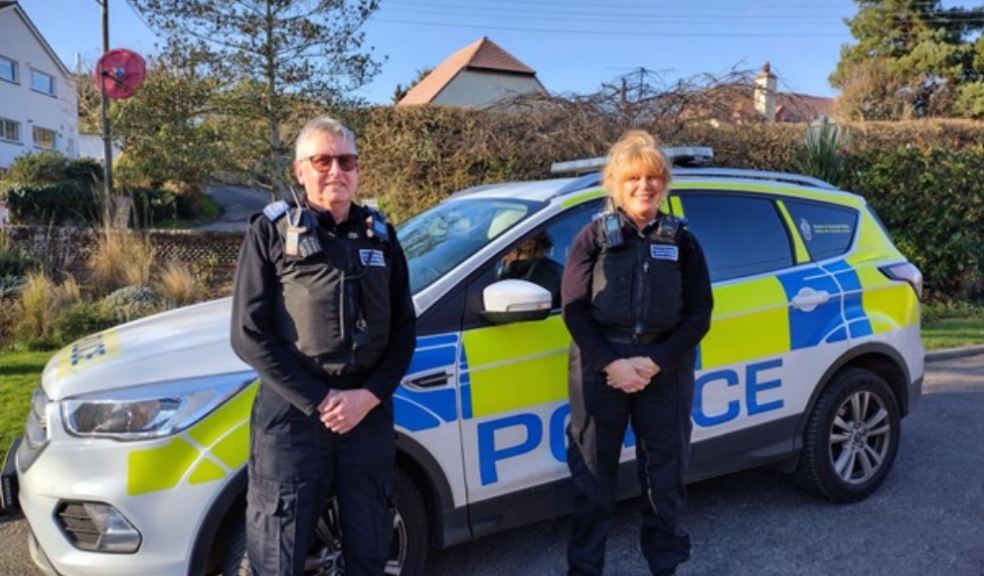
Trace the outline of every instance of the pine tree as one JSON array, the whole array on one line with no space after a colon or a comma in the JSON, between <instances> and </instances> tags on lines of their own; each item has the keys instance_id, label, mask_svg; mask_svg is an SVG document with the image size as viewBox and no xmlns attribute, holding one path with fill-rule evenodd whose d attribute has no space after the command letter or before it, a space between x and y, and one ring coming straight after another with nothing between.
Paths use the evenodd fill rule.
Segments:
<instances>
[{"instance_id":1,"label":"pine tree","mask_svg":"<svg viewBox=\"0 0 984 576\"><path fill-rule=\"evenodd\" d=\"M984 77L984 50L972 41L984 27L984 9L943 8L939 0L855 0L859 6L858 15L846 21L858 43L843 46L837 68L830 78L831 84L842 90L843 110L846 115L866 119L893 119L916 116L943 116L969 114L977 107L984 113L984 91L981 82Z\"/></svg>"},{"instance_id":2,"label":"pine tree","mask_svg":"<svg viewBox=\"0 0 984 576\"><path fill-rule=\"evenodd\" d=\"M277 182L290 151L283 141L284 122L290 119L292 100L300 97L328 107L336 107L358 100L352 93L379 72L379 64L373 57L371 48L364 48L364 34L360 28L380 4L377 0L129 0L172 45L192 45L197 53L208 53L207 72L221 78L230 89L223 100L222 112L247 122L261 120L265 125L263 170L269 181Z\"/></svg>"}]
</instances>

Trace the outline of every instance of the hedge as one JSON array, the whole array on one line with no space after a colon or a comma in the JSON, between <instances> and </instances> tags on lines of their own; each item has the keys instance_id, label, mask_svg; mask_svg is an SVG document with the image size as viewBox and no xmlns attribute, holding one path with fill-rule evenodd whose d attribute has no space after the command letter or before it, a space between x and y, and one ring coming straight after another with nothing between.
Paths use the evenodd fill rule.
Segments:
<instances>
[{"instance_id":1,"label":"hedge","mask_svg":"<svg viewBox=\"0 0 984 576\"><path fill-rule=\"evenodd\" d=\"M14 222L24 224L62 225L71 224L95 224L101 222L102 206L102 195L97 186L76 181L65 181L51 184L13 184L6 188L7 202ZM145 226L167 219L177 218L177 199L175 193L153 188L134 188L127 191L127 195L133 200L134 212L138 225Z\"/></svg>"},{"instance_id":2,"label":"hedge","mask_svg":"<svg viewBox=\"0 0 984 576\"><path fill-rule=\"evenodd\" d=\"M984 177L984 146L955 149L950 147L918 148L906 146L894 146L887 149L873 149L846 157L843 188L862 194L876 211L890 232L898 248L923 271L925 284L932 297L941 296L960 299L975 299L984 296Z\"/></svg>"}]
</instances>

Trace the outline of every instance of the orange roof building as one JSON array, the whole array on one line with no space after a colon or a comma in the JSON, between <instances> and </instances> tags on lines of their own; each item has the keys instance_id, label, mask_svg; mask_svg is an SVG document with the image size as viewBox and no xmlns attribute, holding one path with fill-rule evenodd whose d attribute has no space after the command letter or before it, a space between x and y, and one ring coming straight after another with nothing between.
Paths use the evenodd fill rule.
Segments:
<instances>
[{"instance_id":1,"label":"orange roof building","mask_svg":"<svg viewBox=\"0 0 984 576\"><path fill-rule=\"evenodd\" d=\"M429 105L443 105L469 107L486 107L502 99L526 93L535 92L546 94L546 90L536 77L535 71L486 37L483 37L451 55L420 81L398 102L396 106Z\"/></svg>"}]
</instances>

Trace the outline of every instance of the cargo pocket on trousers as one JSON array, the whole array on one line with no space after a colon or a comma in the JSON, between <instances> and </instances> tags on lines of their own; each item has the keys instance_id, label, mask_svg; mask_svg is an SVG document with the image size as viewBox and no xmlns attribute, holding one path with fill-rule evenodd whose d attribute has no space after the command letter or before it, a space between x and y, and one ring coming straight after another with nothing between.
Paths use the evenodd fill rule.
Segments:
<instances>
[{"instance_id":1,"label":"cargo pocket on trousers","mask_svg":"<svg viewBox=\"0 0 984 576\"><path fill-rule=\"evenodd\" d=\"M295 538L298 494L295 484L279 482L254 476L249 479L247 494L247 513L248 551L250 562L262 574L285 573L293 563L291 552Z\"/></svg>"}]
</instances>

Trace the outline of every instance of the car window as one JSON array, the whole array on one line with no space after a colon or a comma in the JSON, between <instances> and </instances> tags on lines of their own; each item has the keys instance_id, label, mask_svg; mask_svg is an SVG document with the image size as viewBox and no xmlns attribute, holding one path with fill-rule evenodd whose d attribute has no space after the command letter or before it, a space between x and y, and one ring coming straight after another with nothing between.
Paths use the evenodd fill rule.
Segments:
<instances>
[{"instance_id":1,"label":"car window","mask_svg":"<svg viewBox=\"0 0 984 576\"><path fill-rule=\"evenodd\" d=\"M707 259L712 281L717 281L758 274L793 265L793 254L788 233L772 200L747 196L697 193L681 195L681 200L688 227L698 239Z\"/></svg>"},{"instance_id":2,"label":"car window","mask_svg":"<svg viewBox=\"0 0 984 576\"><path fill-rule=\"evenodd\" d=\"M813 260L820 260L840 255L847 251L851 244L857 224L857 212L852 209L811 202L792 200L783 201L800 233L808 252Z\"/></svg>"},{"instance_id":3,"label":"car window","mask_svg":"<svg viewBox=\"0 0 984 576\"><path fill-rule=\"evenodd\" d=\"M558 216L532 234L527 236L512 246L499 258L495 268L495 280L510 279L522 279L538 284L551 292L553 299L553 308L560 307L560 288L563 271L574 239L581 230L600 209L600 202L590 202L573 208Z\"/></svg>"},{"instance_id":4,"label":"car window","mask_svg":"<svg viewBox=\"0 0 984 576\"><path fill-rule=\"evenodd\" d=\"M517 224L536 209L536 204L517 200L473 199L443 203L401 224L396 230L408 262L411 290L414 294L426 287L479 250L491 240Z\"/></svg>"}]
</instances>

